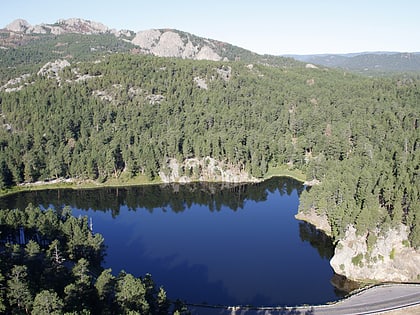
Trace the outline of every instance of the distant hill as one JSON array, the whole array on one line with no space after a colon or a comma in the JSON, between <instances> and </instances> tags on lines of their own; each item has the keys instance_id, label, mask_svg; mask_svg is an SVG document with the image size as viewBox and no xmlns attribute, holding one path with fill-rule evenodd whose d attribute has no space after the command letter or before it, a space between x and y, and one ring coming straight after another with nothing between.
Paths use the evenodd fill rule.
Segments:
<instances>
[{"instance_id":1,"label":"distant hill","mask_svg":"<svg viewBox=\"0 0 420 315\"><path fill-rule=\"evenodd\" d=\"M289 55L287 56L301 61L334 68L340 68L361 73L370 74L376 74L394 72L415 72L420 71L420 53L418 52L411 53L389 52L365 52L361 53L341 54L300 55Z\"/></svg>"}]
</instances>

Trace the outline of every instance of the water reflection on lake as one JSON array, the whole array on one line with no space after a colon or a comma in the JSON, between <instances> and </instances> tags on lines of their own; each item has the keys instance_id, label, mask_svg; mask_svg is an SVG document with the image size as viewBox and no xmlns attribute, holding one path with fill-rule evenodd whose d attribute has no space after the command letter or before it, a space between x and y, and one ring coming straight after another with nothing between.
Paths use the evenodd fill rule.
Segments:
<instances>
[{"instance_id":1,"label":"water reflection on lake","mask_svg":"<svg viewBox=\"0 0 420 315\"><path fill-rule=\"evenodd\" d=\"M150 273L158 284L164 286L170 298L179 298L190 303L272 305L317 304L337 299L337 294L330 282L333 272L329 265L332 249L330 240L310 225L293 219L299 204L299 195L304 188L300 183L290 179L276 178L260 184L234 185L207 183L182 185L150 186L130 188L111 188L92 190L56 190L22 193L0 199L0 208L24 208L29 203L59 209L66 205L71 206L75 215L86 215L92 218L94 231L104 235L107 249L104 266L112 268L115 273L124 270L138 276Z\"/></svg>"}]
</instances>

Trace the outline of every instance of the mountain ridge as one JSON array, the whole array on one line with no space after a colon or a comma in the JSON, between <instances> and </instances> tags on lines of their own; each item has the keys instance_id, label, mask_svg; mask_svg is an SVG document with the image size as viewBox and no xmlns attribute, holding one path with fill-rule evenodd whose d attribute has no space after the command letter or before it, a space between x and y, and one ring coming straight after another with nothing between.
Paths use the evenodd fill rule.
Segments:
<instances>
[{"instance_id":1,"label":"mountain ridge","mask_svg":"<svg viewBox=\"0 0 420 315\"><path fill-rule=\"evenodd\" d=\"M221 41L202 37L180 30L170 28L156 29L151 29L136 31L125 29L119 30L110 28L103 23L77 18L61 19L52 24L44 23L32 25L23 19L17 19L6 25L0 32L0 45L2 49L19 46L43 35L51 35L58 36L68 34L93 35L113 35L117 39L133 45L138 53L155 55L161 57L173 57L187 59L221 61L228 61L241 60L252 63L257 61L278 66L283 66L302 62L330 68L336 68L363 74L374 75L401 72L420 72L420 52L372 51L337 54L309 54L305 55L289 54L275 56L267 54L261 55L246 49Z\"/></svg>"},{"instance_id":2,"label":"mountain ridge","mask_svg":"<svg viewBox=\"0 0 420 315\"><path fill-rule=\"evenodd\" d=\"M142 30L137 32L130 30L120 30L112 29L101 23L77 18L71 18L69 19L61 19L52 24L46 24L32 25L23 19L17 19L6 25L3 30L9 33L10 37L16 36L21 39L33 35L50 35L79 34L86 35L111 34L118 38L131 43L139 48L141 53L150 54L162 57L175 57L189 59L220 61L218 60L233 60L237 59L237 55L242 55L257 56L257 54L236 46L216 40L200 37L189 33L174 29L154 29ZM7 48L8 45L3 43L2 46Z\"/></svg>"},{"instance_id":3,"label":"mountain ridge","mask_svg":"<svg viewBox=\"0 0 420 315\"><path fill-rule=\"evenodd\" d=\"M374 51L370 52L349 53L343 54L327 54L291 55L284 55L285 57L289 57L299 61L311 63L327 67L338 68L365 74L383 73L392 72L405 72L420 71L420 52L406 52L384 51Z\"/></svg>"}]
</instances>

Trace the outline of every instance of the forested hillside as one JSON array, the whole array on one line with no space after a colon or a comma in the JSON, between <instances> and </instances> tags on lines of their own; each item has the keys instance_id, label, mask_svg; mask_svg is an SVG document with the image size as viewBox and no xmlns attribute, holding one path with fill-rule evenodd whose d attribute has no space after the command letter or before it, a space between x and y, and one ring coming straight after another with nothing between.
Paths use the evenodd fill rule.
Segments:
<instances>
[{"instance_id":1,"label":"forested hillside","mask_svg":"<svg viewBox=\"0 0 420 315\"><path fill-rule=\"evenodd\" d=\"M39 71L41 64L33 71L16 73L19 79L11 82L8 69L1 70L7 75L0 93L0 189L24 183L59 178L72 178L105 181L113 178L143 176L153 179L166 172L169 159L203 158L209 156L228 165L234 165L258 178L263 178L269 168L287 165L303 171L309 179L319 179L321 183L302 196L301 208L315 208L320 213L326 213L333 228L333 237L340 238L349 223L355 223L360 231L402 222L410 226L412 246L420 247L419 167L420 163L419 142L419 76L403 76L371 79L329 69L304 68L304 64L265 65L261 63L198 61L162 58L126 53L118 53L83 61L50 65ZM200 173L200 169L183 169L179 172L191 177Z\"/></svg>"},{"instance_id":2,"label":"forested hillside","mask_svg":"<svg viewBox=\"0 0 420 315\"><path fill-rule=\"evenodd\" d=\"M61 58L74 62L93 60L104 55L119 52L128 52L136 46L111 34L97 34L93 35L73 34L53 35L49 34L45 35L24 35L12 37L8 32L0 30L0 44L3 48L0 51L0 84L3 85L10 79L14 79L26 73L35 73L46 63Z\"/></svg>"}]
</instances>

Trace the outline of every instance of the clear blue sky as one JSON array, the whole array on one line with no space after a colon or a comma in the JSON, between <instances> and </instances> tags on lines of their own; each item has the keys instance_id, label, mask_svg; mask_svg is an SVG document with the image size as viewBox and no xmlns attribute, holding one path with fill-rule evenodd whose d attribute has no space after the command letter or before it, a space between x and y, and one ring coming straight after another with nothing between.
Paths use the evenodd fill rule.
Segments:
<instances>
[{"instance_id":1,"label":"clear blue sky","mask_svg":"<svg viewBox=\"0 0 420 315\"><path fill-rule=\"evenodd\" d=\"M109 27L119 29L129 29L137 31L153 28L174 28L205 37L224 41L260 53L279 54L342 53L368 51L396 51L409 52L420 51L420 1L414 0L262 0L255 1L238 0L167 0L110 0L2 0L0 12L0 28L17 18L26 19L30 24L53 23L62 18L78 17L104 23Z\"/></svg>"}]
</instances>

